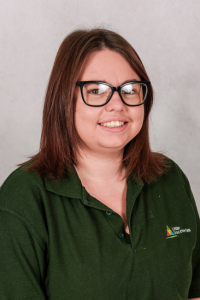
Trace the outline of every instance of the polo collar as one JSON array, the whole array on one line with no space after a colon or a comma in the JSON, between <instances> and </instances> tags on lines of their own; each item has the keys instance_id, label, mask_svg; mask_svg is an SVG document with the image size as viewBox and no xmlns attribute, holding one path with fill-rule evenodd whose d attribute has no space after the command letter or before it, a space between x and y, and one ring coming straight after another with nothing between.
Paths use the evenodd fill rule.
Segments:
<instances>
[{"instance_id":1,"label":"polo collar","mask_svg":"<svg viewBox=\"0 0 200 300\"><path fill-rule=\"evenodd\" d=\"M82 185L74 166L73 165L71 169L69 172L65 173L62 179L58 180L53 180L46 176L44 177L45 189L56 194L67 197L71 198L80 199L82 198Z\"/></svg>"},{"instance_id":2,"label":"polo collar","mask_svg":"<svg viewBox=\"0 0 200 300\"><path fill-rule=\"evenodd\" d=\"M82 184L79 178L75 168L73 165L70 171L70 172L65 173L65 174L62 179L58 180L53 180L46 176L44 177L45 189L61 196L77 199L82 199L85 204L88 204L88 199L89 201L94 198L88 194L85 188ZM127 182L127 188L128 188L127 192L131 194L135 194L136 190L140 191L142 188L144 184L143 182L138 183L138 179L135 175L134 178L132 174L128 177Z\"/></svg>"}]
</instances>

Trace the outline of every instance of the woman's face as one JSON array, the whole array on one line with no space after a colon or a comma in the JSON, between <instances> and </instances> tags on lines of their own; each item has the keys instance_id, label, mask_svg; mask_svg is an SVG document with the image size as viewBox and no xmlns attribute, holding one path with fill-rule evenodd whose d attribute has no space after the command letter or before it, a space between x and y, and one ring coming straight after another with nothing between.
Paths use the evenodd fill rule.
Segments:
<instances>
[{"instance_id":1,"label":"woman's face","mask_svg":"<svg viewBox=\"0 0 200 300\"><path fill-rule=\"evenodd\" d=\"M140 131L143 123L144 115L144 105L133 107L127 106L122 101L117 91L114 92L112 98L105 106L99 107L90 107L83 102L79 87L77 86L78 91L75 115L75 125L77 132L83 143L83 150L89 151L92 153L98 153L102 156L107 153L122 151L126 144L130 142ZM87 60L85 68L80 81L103 81L117 87L124 83L126 81L140 80L139 76L135 73L126 60L118 53L109 49L105 49L100 51L92 53ZM107 127L100 124L115 121L126 122L122 127Z\"/></svg>"}]
</instances>

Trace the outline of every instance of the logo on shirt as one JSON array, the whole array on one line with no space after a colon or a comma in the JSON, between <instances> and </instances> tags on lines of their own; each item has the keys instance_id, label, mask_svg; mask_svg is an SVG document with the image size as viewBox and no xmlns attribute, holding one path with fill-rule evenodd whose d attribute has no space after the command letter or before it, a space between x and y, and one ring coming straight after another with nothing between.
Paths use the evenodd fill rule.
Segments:
<instances>
[{"instance_id":1,"label":"logo on shirt","mask_svg":"<svg viewBox=\"0 0 200 300\"><path fill-rule=\"evenodd\" d=\"M167 226L166 225L167 229L167 238L177 237L177 235L175 235L173 231Z\"/></svg>"},{"instance_id":2,"label":"logo on shirt","mask_svg":"<svg viewBox=\"0 0 200 300\"><path fill-rule=\"evenodd\" d=\"M167 227L167 237L166 239L175 237L179 237L177 236L182 233L187 233L191 232L191 229L187 228L189 229L185 228L186 229L180 229L180 227L172 227L172 229L169 228L169 226L165 226Z\"/></svg>"}]
</instances>

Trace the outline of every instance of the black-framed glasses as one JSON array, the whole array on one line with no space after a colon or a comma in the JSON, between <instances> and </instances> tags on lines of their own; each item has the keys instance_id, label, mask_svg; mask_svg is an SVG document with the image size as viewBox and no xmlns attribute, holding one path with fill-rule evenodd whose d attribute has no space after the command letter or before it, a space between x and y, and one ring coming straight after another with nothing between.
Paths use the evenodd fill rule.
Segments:
<instances>
[{"instance_id":1,"label":"black-framed glasses","mask_svg":"<svg viewBox=\"0 0 200 300\"><path fill-rule=\"evenodd\" d=\"M79 81L75 84L80 87L82 98L85 104L90 106L97 107L103 106L107 104L110 100L115 90L118 92L122 101L125 105L132 106L139 106L143 104L146 100L150 83L149 81L131 81L123 84L118 87L115 87L105 82L97 81Z\"/></svg>"}]
</instances>

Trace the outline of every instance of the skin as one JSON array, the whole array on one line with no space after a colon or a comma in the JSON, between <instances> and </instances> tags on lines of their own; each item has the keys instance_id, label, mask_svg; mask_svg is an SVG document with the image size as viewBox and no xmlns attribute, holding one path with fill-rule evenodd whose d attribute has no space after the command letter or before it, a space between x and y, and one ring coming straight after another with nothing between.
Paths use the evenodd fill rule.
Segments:
<instances>
[{"instance_id":1,"label":"skin","mask_svg":"<svg viewBox=\"0 0 200 300\"><path fill-rule=\"evenodd\" d=\"M90 194L122 216L124 222L125 231L129 232L126 216L126 189L127 191L126 179L123 179L125 172L122 163L123 153L125 145L135 137L141 129L144 117L144 106L132 107L127 106L122 102L118 92L115 91L110 101L105 106L99 107L91 107L86 105L82 99L79 87L77 87L77 99L75 115L75 124L77 132L82 141L81 155L77 155L78 163L76 167L77 172L82 183ZM120 85L127 80L141 80L135 72L130 66L128 62L118 53L107 49L96 52L90 55L88 59L80 81L86 81L93 80L104 81L116 87ZM108 131L103 127L98 124L106 121L117 120L120 119L125 119L128 123L122 131Z\"/></svg>"},{"instance_id":2,"label":"skin","mask_svg":"<svg viewBox=\"0 0 200 300\"><path fill-rule=\"evenodd\" d=\"M75 117L75 124L78 134L82 141L82 145L81 154L78 158L78 164L76 168L79 177L89 193L121 215L124 221L125 230L129 233L126 217L126 179L122 180L124 174L124 170L122 166L122 158L125 145L137 135L141 129L144 117L144 106L132 107L126 106L121 100L117 92L114 93L109 103L101 107L90 107L83 102L80 91L77 91L77 99ZM89 57L80 81L95 80L104 81L116 87L120 85L126 80L133 79L140 80L139 76L133 70L125 59L119 53L106 49L94 53ZM129 122L124 130L119 132L106 131L101 128L98 123L112 118L124 118ZM192 300L200 300L200 298L193 298Z\"/></svg>"},{"instance_id":3,"label":"skin","mask_svg":"<svg viewBox=\"0 0 200 300\"><path fill-rule=\"evenodd\" d=\"M80 91L78 92L75 116L75 125L79 136L83 142L82 151L83 149L86 155L93 155L100 158L106 158L116 156L122 157L125 145L137 135L142 127L144 116L144 106L132 107L127 106L122 102L118 93L115 91L109 103L101 107L92 107L88 106L83 102ZM89 58L86 64L86 66L80 81L93 80L102 80L114 86L119 86L126 80L133 79L140 80L139 76L134 72L127 61L118 53L105 48L104 50L93 53ZM128 121L128 125L125 130L118 132L112 132L104 130L97 124L107 119L111 120L118 119L123 118Z\"/></svg>"}]
</instances>

